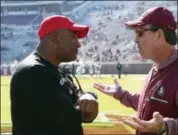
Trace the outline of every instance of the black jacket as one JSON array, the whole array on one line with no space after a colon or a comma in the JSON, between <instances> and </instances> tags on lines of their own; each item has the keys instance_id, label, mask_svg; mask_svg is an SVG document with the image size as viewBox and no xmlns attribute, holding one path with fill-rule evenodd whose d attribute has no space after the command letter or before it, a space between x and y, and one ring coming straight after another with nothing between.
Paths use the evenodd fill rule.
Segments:
<instances>
[{"instance_id":1,"label":"black jacket","mask_svg":"<svg viewBox=\"0 0 178 135\"><path fill-rule=\"evenodd\" d=\"M122 65L119 63L118 62L117 67L118 71L120 71L122 69Z\"/></svg>"},{"instance_id":2,"label":"black jacket","mask_svg":"<svg viewBox=\"0 0 178 135\"><path fill-rule=\"evenodd\" d=\"M78 98L76 93L73 89L69 88L71 84L65 74L56 67L41 57L37 53L33 53L20 63L12 77L10 88L11 109L12 127L12 131L13 135L82 135L83 133L81 116L81 112L75 108L75 104Z\"/></svg>"}]
</instances>

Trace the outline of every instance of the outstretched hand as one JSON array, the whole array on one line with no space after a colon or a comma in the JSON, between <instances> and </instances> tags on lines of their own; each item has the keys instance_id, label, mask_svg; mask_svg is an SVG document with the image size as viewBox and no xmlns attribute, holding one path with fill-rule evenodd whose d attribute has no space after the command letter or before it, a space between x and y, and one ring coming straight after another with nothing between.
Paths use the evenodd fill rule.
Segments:
<instances>
[{"instance_id":1,"label":"outstretched hand","mask_svg":"<svg viewBox=\"0 0 178 135\"><path fill-rule=\"evenodd\" d=\"M132 117L132 120L126 119L123 121L124 123L132 128L141 132L150 132L155 133L157 132L162 128L163 124L163 118L162 114L161 116L159 112L156 112L153 114L153 118L152 119L148 121L142 120L136 117Z\"/></svg>"},{"instance_id":2,"label":"outstretched hand","mask_svg":"<svg viewBox=\"0 0 178 135\"><path fill-rule=\"evenodd\" d=\"M116 77L114 80L114 84L116 85L106 85L99 83L94 83L93 87L103 93L109 96L113 96L114 94L115 93L119 90L121 89L120 85Z\"/></svg>"}]
</instances>

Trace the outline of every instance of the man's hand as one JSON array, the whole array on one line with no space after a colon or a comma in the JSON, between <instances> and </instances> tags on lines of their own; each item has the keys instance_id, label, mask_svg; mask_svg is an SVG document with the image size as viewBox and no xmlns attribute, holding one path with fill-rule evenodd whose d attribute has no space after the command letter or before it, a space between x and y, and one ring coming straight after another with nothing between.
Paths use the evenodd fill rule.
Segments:
<instances>
[{"instance_id":1,"label":"man's hand","mask_svg":"<svg viewBox=\"0 0 178 135\"><path fill-rule=\"evenodd\" d=\"M92 86L101 92L107 95L111 96L115 95L113 94L115 93L119 90L121 90L120 84L119 83L116 77L114 80L115 85L105 85L98 83L96 83Z\"/></svg>"},{"instance_id":2,"label":"man's hand","mask_svg":"<svg viewBox=\"0 0 178 135\"><path fill-rule=\"evenodd\" d=\"M153 114L153 118L151 120L147 121L145 121L135 117L132 117L132 120L125 119L124 122L127 125L131 127L136 130L140 131L141 132L150 132L155 133L157 132L162 128L163 124L163 116L158 113L160 112L156 112Z\"/></svg>"},{"instance_id":3,"label":"man's hand","mask_svg":"<svg viewBox=\"0 0 178 135\"><path fill-rule=\"evenodd\" d=\"M79 104L79 109L81 110L82 114L83 123L84 122L89 122L91 121L97 116L98 112L98 103L96 99L95 99L93 95L87 93L83 95L79 98L78 102Z\"/></svg>"}]
</instances>

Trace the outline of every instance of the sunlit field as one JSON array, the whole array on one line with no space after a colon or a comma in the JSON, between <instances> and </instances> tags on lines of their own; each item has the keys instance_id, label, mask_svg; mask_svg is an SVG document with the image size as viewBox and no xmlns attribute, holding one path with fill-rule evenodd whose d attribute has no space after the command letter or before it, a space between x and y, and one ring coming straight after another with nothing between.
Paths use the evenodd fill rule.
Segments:
<instances>
[{"instance_id":1,"label":"sunlit field","mask_svg":"<svg viewBox=\"0 0 178 135\"><path fill-rule=\"evenodd\" d=\"M121 115L127 116L134 115L135 113L135 111L133 109L123 106L120 102L97 91L93 88L93 83L98 82L105 84L113 84L114 86L113 77L114 76L108 75L103 75L101 78L93 76L78 76L79 81L84 91L93 91L97 93L98 94L99 110L100 113L94 123L88 125L88 124L83 125L86 127L89 126L97 126L99 121L101 124L107 122L108 124L108 120L103 114L107 112L110 113L115 113ZM11 77L9 76L1 76L1 126L9 125L10 126L11 125L10 108L9 86ZM119 81L121 86L125 89L129 90L130 92L137 93L139 92L142 86L143 81L145 77L145 75L126 75L128 76L123 75L121 79Z\"/></svg>"}]
</instances>

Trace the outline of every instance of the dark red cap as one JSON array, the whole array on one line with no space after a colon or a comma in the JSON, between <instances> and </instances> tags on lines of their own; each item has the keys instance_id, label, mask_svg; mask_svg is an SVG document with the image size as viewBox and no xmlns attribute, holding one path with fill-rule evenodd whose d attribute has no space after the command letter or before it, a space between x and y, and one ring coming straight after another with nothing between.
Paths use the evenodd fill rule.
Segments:
<instances>
[{"instance_id":1,"label":"dark red cap","mask_svg":"<svg viewBox=\"0 0 178 135\"><path fill-rule=\"evenodd\" d=\"M154 7L152 8L151 8L145 11L141 16L141 17L136 20L125 22L126 25L132 27L136 27L143 26L148 24L152 24L156 26L166 28L170 30L174 30L175 32L177 25L173 15L172 14L167 8L161 7Z\"/></svg>"},{"instance_id":2,"label":"dark red cap","mask_svg":"<svg viewBox=\"0 0 178 135\"><path fill-rule=\"evenodd\" d=\"M78 38L83 38L88 34L89 28L88 26L75 24L71 19L65 16L59 15L54 15L49 17L48 17L43 20L40 25L38 32L39 39L41 39L45 36L54 31L62 29L67 29L71 31L76 32L78 36Z\"/></svg>"}]
</instances>

